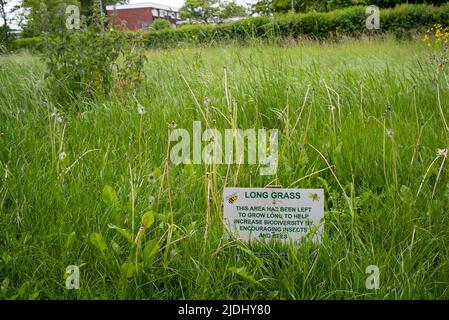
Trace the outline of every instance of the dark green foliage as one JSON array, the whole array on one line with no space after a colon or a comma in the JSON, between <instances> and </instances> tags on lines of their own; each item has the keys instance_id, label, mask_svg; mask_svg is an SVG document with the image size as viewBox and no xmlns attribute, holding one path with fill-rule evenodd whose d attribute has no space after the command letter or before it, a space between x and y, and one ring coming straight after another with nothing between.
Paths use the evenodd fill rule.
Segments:
<instances>
[{"instance_id":1,"label":"dark green foliage","mask_svg":"<svg viewBox=\"0 0 449 320\"><path fill-rule=\"evenodd\" d=\"M237 41L246 41L256 38L263 39L276 37L281 38L303 36L320 39L345 35L358 36L369 33L365 25L366 18L365 6L357 6L324 13L320 12L301 14L290 14L282 16L270 17L261 16L248 18L235 22L213 26L207 25L197 25L185 26L175 30L167 30L156 33L152 32L146 34L145 41L147 48L166 48L184 44L201 44L232 40ZM433 24L439 22L449 21L449 5L438 7L427 5L403 5L390 9L382 9L380 15L380 33L388 33L399 34L412 31L421 31Z\"/></svg>"},{"instance_id":2,"label":"dark green foliage","mask_svg":"<svg viewBox=\"0 0 449 320\"><path fill-rule=\"evenodd\" d=\"M6 52L11 49L11 47L14 37L11 33L8 27L9 26L4 25L2 26L0 26L0 53Z\"/></svg>"},{"instance_id":3,"label":"dark green foliage","mask_svg":"<svg viewBox=\"0 0 449 320\"><path fill-rule=\"evenodd\" d=\"M12 45L12 49L15 50L26 49L30 51L38 51L36 52L42 51L42 39L37 37L33 38L20 38L13 41Z\"/></svg>"},{"instance_id":4,"label":"dark green foliage","mask_svg":"<svg viewBox=\"0 0 449 320\"><path fill-rule=\"evenodd\" d=\"M91 23L85 24L78 30L67 30L55 36L48 36L44 42L44 50L48 71L46 77L47 86L55 102L66 105L81 98L97 98L106 97L114 89L118 92L122 91L132 93L138 88L143 78L143 73L142 69L145 57L143 48L136 37L130 37L126 34L113 31L103 31L103 22L99 13L93 15Z\"/></svg>"},{"instance_id":5,"label":"dark green foliage","mask_svg":"<svg viewBox=\"0 0 449 320\"><path fill-rule=\"evenodd\" d=\"M99 7L99 1L97 0L80 0L81 8L81 12L84 16L89 17L94 13L93 7ZM122 1L114 0L102 0L101 2L102 6L102 10L105 11L107 5L110 5L123 3L127 3L130 1L126 0L120 0Z\"/></svg>"},{"instance_id":6,"label":"dark green foliage","mask_svg":"<svg viewBox=\"0 0 449 320\"><path fill-rule=\"evenodd\" d=\"M321 12L326 12L338 9L348 8L348 7L360 5L366 6L371 5L375 5L381 8L391 8L403 4L427 4L440 5L446 3L446 0L293 0L293 7L295 12L310 12L314 11ZM291 12L292 8L292 0L261 0L252 5L252 12L261 14L282 13Z\"/></svg>"},{"instance_id":7,"label":"dark green foliage","mask_svg":"<svg viewBox=\"0 0 449 320\"><path fill-rule=\"evenodd\" d=\"M26 22L23 26L23 34L27 37L36 37L48 33L57 33L62 31L65 27L65 19L66 21L65 13L68 5L79 5L78 0L49 0L45 1L37 0L25 0L22 4L23 7L30 11L27 17Z\"/></svg>"}]
</instances>

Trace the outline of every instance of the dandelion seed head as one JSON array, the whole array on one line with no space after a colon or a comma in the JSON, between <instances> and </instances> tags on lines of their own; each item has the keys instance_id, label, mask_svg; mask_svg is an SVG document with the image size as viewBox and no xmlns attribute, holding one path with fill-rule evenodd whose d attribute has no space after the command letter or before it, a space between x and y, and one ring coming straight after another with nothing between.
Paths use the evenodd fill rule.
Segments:
<instances>
[{"instance_id":1,"label":"dandelion seed head","mask_svg":"<svg viewBox=\"0 0 449 320\"><path fill-rule=\"evenodd\" d=\"M138 114L142 115L146 112L144 107L142 105L138 104L137 109Z\"/></svg>"},{"instance_id":2,"label":"dandelion seed head","mask_svg":"<svg viewBox=\"0 0 449 320\"><path fill-rule=\"evenodd\" d=\"M437 155L438 157L442 157L447 158L448 154L448 149L438 149L437 151Z\"/></svg>"},{"instance_id":3,"label":"dandelion seed head","mask_svg":"<svg viewBox=\"0 0 449 320\"><path fill-rule=\"evenodd\" d=\"M390 138L394 138L394 130L391 128L387 130L387 134Z\"/></svg>"},{"instance_id":4,"label":"dandelion seed head","mask_svg":"<svg viewBox=\"0 0 449 320\"><path fill-rule=\"evenodd\" d=\"M175 122L173 120L169 125L168 123L168 128L171 129L175 129L177 126Z\"/></svg>"}]
</instances>

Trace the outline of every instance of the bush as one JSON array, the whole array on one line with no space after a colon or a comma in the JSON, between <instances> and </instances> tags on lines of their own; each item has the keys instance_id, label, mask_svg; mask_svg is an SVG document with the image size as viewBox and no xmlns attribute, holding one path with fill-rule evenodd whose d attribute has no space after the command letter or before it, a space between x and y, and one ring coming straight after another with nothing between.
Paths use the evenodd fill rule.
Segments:
<instances>
[{"instance_id":1,"label":"bush","mask_svg":"<svg viewBox=\"0 0 449 320\"><path fill-rule=\"evenodd\" d=\"M8 50L12 49L12 42L14 38L14 37L10 32L9 28L6 26L2 25L1 27L0 25L0 53L4 53L10 51Z\"/></svg>"},{"instance_id":2,"label":"bush","mask_svg":"<svg viewBox=\"0 0 449 320\"><path fill-rule=\"evenodd\" d=\"M13 50L17 50L24 49L31 51L42 51L42 40L43 39L35 37L37 38L23 38L15 39L11 45Z\"/></svg>"},{"instance_id":3,"label":"bush","mask_svg":"<svg viewBox=\"0 0 449 320\"><path fill-rule=\"evenodd\" d=\"M145 43L148 48L160 48L175 47L180 45L199 44L232 41L244 42L257 39L286 38L304 36L311 38L320 39L332 37L349 36L358 37L366 33L374 33L366 29L365 23L366 19L365 6L357 6L323 13L288 14L274 17L251 17L230 23L217 25L187 25L175 30L167 30L163 32L150 32L145 35ZM421 32L434 23L449 20L449 4L438 7L420 4L405 4L393 8L380 10L380 30L375 33L392 33L399 37L416 31Z\"/></svg>"},{"instance_id":4,"label":"bush","mask_svg":"<svg viewBox=\"0 0 449 320\"><path fill-rule=\"evenodd\" d=\"M110 31L102 31L103 21L99 14L93 16L90 24L84 24L80 30L66 30L55 36L47 37L44 42L44 53L47 63L46 84L51 96L55 102L66 108L71 108L72 102L84 97L94 99L108 96L113 89L119 94L132 94L141 85L143 78L143 66L145 59L145 54L142 45L137 42L137 37L130 37L125 33Z\"/></svg>"},{"instance_id":5,"label":"bush","mask_svg":"<svg viewBox=\"0 0 449 320\"><path fill-rule=\"evenodd\" d=\"M365 23L366 19L365 6L357 6L321 13L289 14L271 17L252 17L233 22L216 25L186 25L176 29L171 28L143 33L145 46L150 49L169 48L180 46L233 41L245 43L254 39L296 38L302 36L318 39L323 39L331 37L351 36L356 37L373 32L366 29ZM392 33L400 38L415 32L422 32L435 23L449 21L449 3L438 7L422 4L405 4L387 9L382 9L380 13L380 29L374 33ZM141 33L129 32L130 37L143 34Z\"/></svg>"},{"instance_id":6,"label":"bush","mask_svg":"<svg viewBox=\"0 0 449 320\"><path fill-rule=\"evenodd\" d=\"M155 19L152 25L152 29L155 31L163 30L167 29L171 29L172 27L171 23L168 20L164 19Z\"/></svg>"}]
</instances>

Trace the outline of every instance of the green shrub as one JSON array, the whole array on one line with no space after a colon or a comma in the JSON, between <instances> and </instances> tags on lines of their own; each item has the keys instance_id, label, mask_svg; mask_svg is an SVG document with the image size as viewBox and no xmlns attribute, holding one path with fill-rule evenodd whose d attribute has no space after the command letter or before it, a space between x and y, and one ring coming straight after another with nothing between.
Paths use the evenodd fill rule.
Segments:
<instances>
[{"instance_id":1,"label":"green shrub","mask_svg":"<svg viewBox=\"0 0 449 320\"><path fill-rule=\"evenodd\" d=\"M103 31L103 21L101 15L98 13L93 15L91 22L86 23L78 30L66 30L57 35L47 37L44 42L44 54L47 64L46 84L51 96L55 102L66 108L70 108L80 98L88 98L92 99L107 97L112 90L119 94L132 94L140 85L144 76L143 69L145 58L143 47L138 41L138 36L129 37L126 33L111 31Z\"/></svg>"},{"instance_id":2,"label":"green shrub","mask_svg":"<svg viewBox=\"0 0 449 320\"><path fill-rule=\"evenodd\" d=\"M155 19L152 25L152 29L155 31L163 30L167 29L171 29L172 27L171 23L168 20L164 19Z\"/></svg>"},{"instance_id":3,"label":"green shrub","mask_svg":"<svg viewBox=\"0 0 449 320\"><path fill-rule=\"evenodd\" d=\"M13 50L17 50L24 49L32 51L42 51L42 39L40 38L34 37L36 38L23 38L15 39L12 44L12 48Z\"/></svg>"},{"instance_id":4,"label":"green shrub","mask_svg":"<svg viewBox=\"0 0 449 320\"><path fill-rule=\"evenodd\" d=\"M0 53L4 53L10 51L8 50L12 49L12 44L14 37L11 33L9 28L6 26L2 25L1 27L0 25Z\"/></svg>"}]
</instances>

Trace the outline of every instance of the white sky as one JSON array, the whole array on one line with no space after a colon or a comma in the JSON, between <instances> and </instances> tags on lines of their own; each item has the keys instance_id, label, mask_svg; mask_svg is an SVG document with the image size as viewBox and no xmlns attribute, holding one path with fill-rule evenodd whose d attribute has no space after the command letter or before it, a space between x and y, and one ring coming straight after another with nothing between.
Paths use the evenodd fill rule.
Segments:
<instances>
[{"instance_id":1,"label":"white sky","mask_svg":"<svg viewBox=\"0 0 449 320\"><path fill-rule=\"evenodd\" d=\"M183 6L184 0L130 0L131 5L132 4L137 3L142 3L149 2L161 4L170 5L174 7L178 7L179 8ZM257 2L257 0L236 0L236 2L240 4L245 5L251 4ZM9 10L15 5L20 2L18 1L20 0L12 0L8 6L8 10ZM13 28L17 28L16 22L12 21L11 20L10 25ZM0 25L3 25L3 21L0 17ZM9 18L11 19L14 17L11 15L9 15Z\"/></svg>"}]
</instances>

